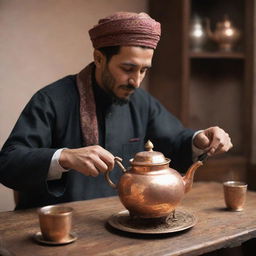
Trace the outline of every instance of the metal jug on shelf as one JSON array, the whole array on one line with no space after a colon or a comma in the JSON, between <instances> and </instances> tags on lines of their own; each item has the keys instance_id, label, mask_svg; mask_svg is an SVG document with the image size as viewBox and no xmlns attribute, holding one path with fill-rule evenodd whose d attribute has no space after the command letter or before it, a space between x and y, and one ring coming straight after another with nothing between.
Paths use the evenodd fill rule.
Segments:
<instances>
[{"instance_id":1,"label":"metal jug on shelf","mask_svg":"<svg viewBox=\"0 0 256 256\"><path fill-rule=\"evenodd\" d=\"M225 15L223 21L217 23L215 31L214 30L211 34L211 39L217 43L221 51L226 51L228 52L233 50L234 48L234 46L240 38L241 37L241 33L238 29L233 26L231 21L228 17L228 15Z\"/></svg>"},{"instance_id":2,"label":"metal jug on shelf","mask_svg":"<svg viewBox=\"0 0 256 256\"><path fill-rule=\"evenodd\" d=\"M205 18L205 19L200 18L199 16L194 16L191 21L189 34L190 44L190 49L195 52L199 52L204 50L206 49L206 45L209 39L210 30L209 25L209 19Z\"/></svg>"}]
</instances>

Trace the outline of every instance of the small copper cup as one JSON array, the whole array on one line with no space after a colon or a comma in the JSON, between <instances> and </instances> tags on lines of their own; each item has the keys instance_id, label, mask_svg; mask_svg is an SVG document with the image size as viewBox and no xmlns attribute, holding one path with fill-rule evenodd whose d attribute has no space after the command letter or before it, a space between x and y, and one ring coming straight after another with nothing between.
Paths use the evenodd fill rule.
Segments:
<instances>
[{"instance_id":1,"label":"small copper cup","mask_svg":"<svg viewBox=\"0 0 256 256\"><path fill-rule=\"evenodd\" d=\"M73 209L71 207L67 207L58 205L55 205L51 206L47 206L43 207L38 210L40 227L43 239L47 241L50 241L60 243L67 241L70 237L71 228L72 224L72 213Z\"/></svg>"},{"instance_id":2,"label":"small copper cup","mask_svg":"<svg viewBox=\"0 0 256 256\"><path fill-rule=\"evenodd\" d=\"M242 211L246 200L247 184L243 182L237 181L228 181L223 183L225 201L227 208L233 211Z\"/></svg>"}]
</instances>

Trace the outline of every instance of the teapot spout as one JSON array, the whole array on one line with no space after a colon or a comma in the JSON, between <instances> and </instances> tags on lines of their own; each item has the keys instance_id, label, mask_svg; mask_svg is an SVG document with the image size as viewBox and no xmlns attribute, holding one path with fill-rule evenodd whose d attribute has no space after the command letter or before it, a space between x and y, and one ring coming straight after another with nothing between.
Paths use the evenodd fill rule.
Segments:
<instances>
[{"instance_id":1,"label":"teapot spout","mask_svg":"<svg viewBox=\"0 0 256 256\"><path fill-rule=\"evenodd\" d=\"M183 180L185 189L185 193L189 192L191 189L193 184L194 174L198 167L202 166L203 164L203 162L202 161L198 161L194 163L188 170L185 176L183 176Z\"/></svg>"}]
</instances>

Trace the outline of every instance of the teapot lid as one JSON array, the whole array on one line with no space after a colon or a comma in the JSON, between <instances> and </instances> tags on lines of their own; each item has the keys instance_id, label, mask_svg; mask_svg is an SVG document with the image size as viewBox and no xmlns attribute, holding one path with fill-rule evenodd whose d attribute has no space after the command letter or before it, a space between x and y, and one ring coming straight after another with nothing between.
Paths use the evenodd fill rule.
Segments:
<instances>
[{"instance_id":1,"label":"teapot lid","mask_svg":"<svg viewBox=\"0 0 256 256\"><path fill-rule=\"evenodd\" d=\"M165 157L161 152L153 151L153 144L149 139L145 145L145 147L146 151L143 151L136 154L134 158L130 160L130 163L133 165L147 165L147 166L168 164L170 161L170 159L166 158Z\"/></svg>"}]
</instances>

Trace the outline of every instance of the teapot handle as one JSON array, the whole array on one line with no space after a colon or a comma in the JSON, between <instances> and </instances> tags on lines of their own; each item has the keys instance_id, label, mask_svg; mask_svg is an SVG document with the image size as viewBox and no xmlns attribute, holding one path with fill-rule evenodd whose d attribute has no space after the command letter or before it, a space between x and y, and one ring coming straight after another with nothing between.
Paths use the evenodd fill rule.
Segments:
<instances>
[{"instance_id":1,"label":"teapot handle","mask_svg":"<svg viewBox=\"0 0 256 256\"><path fill-rule=\"evenodd\" d=\"M105 172L105 178L111 187L116 188L117 188L117 185L111 181L110 177L109 176L110 171L106 171L108 172ZM114 160L124 173L126 172L126 170L124 166L123 166L121 162L122 162L122 158L118 157L115 157Z\"/></svg>"}]
</instances>

